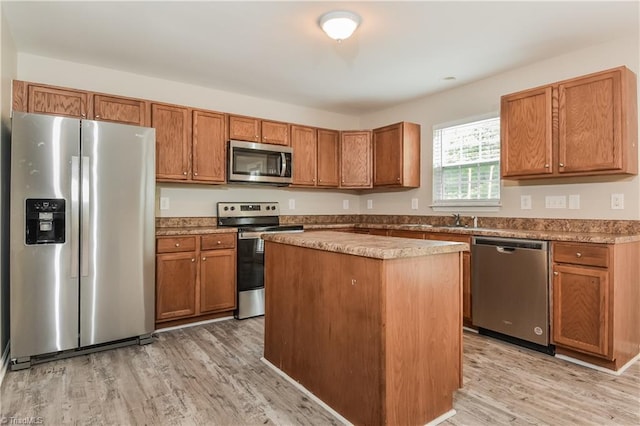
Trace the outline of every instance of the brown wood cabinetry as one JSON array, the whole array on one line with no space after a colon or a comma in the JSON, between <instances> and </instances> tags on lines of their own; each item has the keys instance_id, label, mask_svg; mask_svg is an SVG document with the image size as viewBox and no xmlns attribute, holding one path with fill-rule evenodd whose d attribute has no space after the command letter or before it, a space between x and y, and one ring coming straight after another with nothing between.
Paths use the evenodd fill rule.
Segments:
<instances>
[{"instance_id":1,"label":"brown wood cabinetry","mask_svg":"<svg viewBox=\"0 0 640 426\"><path fill-rule=\"evenodd\" d=\"M195 181L215 183L226 183L226 177L227 143L226 128L226 118L224 114L210 111L194 110L193 115L192 150L192 162L193 166L191 180Z\"/></svg>"},{"instance_id":2,"label":"brown wood cabinetry","mask_svg":"<svg viewBox=\"0 0 640 426\"><path fill-rule=\"evenodd\" d=\"M317 129L317 186L322 187L337 187L339 184L339 132L334 130L322 129Z\"/></svg>"},{"instance_id":3,"label":"brown wood cabinetry","mask_svg":"<svg viewBox=\"0 0 640 426\"><path fill-rule=\"evenodd\" d=\"M161 180L167 180L172 181L189 179L191 171L191 119L188 108L154 103L151 107L151 124L156 130L156 179Z\"/></svg>"},{"instance_id":4,"label":"brown wood cabinetry","mask_svg":"<svg viewBox=\"0 0 640 426\"><path fill-rule=\"evenodd\" d=\"M617 370L640 352L640 332L637 327L640 322L640 315L637 308L640 303L640 290L637 285L637 277L640 270L638 263L640 256L640 242L608 245L577 243L554 242L552 246L553 271L552 312L552 336L558 353L571 356L612 369Z\"/></svg>"},{"instance_id":5,"label":"brown wood cabinetry","mask_svg":"<svg viewBox=\"0 0 640 426\"><path fill-rule=\"evenodd\" d=\"M145 126L149 125L148 121L148 102L139 99L135 99L120 97L95 94L93 97L93 118L97 120L113 122L132 125Z\"/></svg>"},{"instance_id":6,"label":"brown wood cabinetry","mask_svg":"<svg viewBox=\"0 0 640 426\"><path fill-rule=\"evenodd\" d=\"M239 140L282 145L290 145L289 136L289 123L266 120L262 120L258 118L234 115L229 115L229 138L235 140Z\"/></svg>"},{"instance_id":7,"label":"brown wood cabinetry","mask_svg":"<svg viewBox=\"0 0 640 426\"><path fill-rule=\"evenodd\" d=\"M373 138L374 175L373 186L402 187L410 187L414 188L420 186L420 126L413 123L402 122L372 130Z\"/></svg>"},{"instance_id":8,"label":"brown wood cabinetry","mask_svg":"<svg viewBox=\"0 0 640 426\"><path fill-rule=\"evenodd\" d=\"M340 152L340 188L372 188L372 156L371 135L371 131L341 131Z\"/></svg>"},{"instance_id":9,"label":"brown wood cabinetry","mask_svg":"<svg viewBox=\"0 0 640 426\"><path fill-rule=\"evenodd\" d=\"M315 186L317 182L317 138L317 132L315 128L295 125L291 125L291 146L293 150L293 169L292 184L302 186Z\"/></svg>"},{"instance_id":10,"label":"brown wood cabinetry","mask_svg":"<svg viewBox=\"0 0 640 426\"><path fill-rule=\"evenodd\" d=\"M638 132L636 75L625 67L613 69L525 91L503 96L501 100L501 161L503 177L517 179L608 174L637 174L638 151L637 142Z\"/></svg>"},{"instance_id":11,"label":"brown wood cabinetry","mask_svg":"<svg viewBox=\"0 0 640 426\"><path fill-rule=\"evenodd\" d=\"M157 238L156 275L156 327L160 328L180 323L191 322L218 316L230 315L236 307L236 235L231 233Z\"/></svg>"}]
</instances>

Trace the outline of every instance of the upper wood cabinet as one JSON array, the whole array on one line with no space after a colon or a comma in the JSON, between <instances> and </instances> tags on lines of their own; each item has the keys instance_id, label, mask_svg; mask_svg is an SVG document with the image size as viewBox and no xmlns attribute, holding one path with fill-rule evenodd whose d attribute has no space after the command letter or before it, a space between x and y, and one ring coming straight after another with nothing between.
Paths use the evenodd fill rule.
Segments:
<instances>
[{"instance_id":1,"label":"upper wood cabinet","mask_svg":"<svg viewBox=\"0 0 640 426\"><path fill-rule=\"evenodd\" d=\"M36 84L22 81L13 80L13 111L58 115L76 118L84 118L134 125L144 126L149 125L149 103L143 100L97 93L53 86Z\"/></svg>"},{"instance_id":2,"label":"upper wood cabinet","mask_svg":"<svg viewBox=\"0 0 640 426\"><path fill-rule=\"evenodd\" d=\"M625 67L614 69L564 81L538 88L503 96L501 100L501 160L503 177L516 179L611 174L637 174L638 151L637 142L638 132L636 75Z\"/></svg>"},{"instance_id":3,"label":"upper wood cabinet","mask_svg":"<svg viewBox=\"0 0 640 426\"><path fill-rule=\"evenodd\" d=\"M293 168L292 185L315 186L317 173L317 132L315 128L295 125L291 125L291 146L293 150Z\"/></svg>"},{"instance_id":4,"label":"upper wood cabinet","mask_svg":"<svg viewBox=\"0 0 640 426\"><path fill-rule=\"evenodd\" d=\"M193 117L192 150L192 180L196 181L216 183L226 183L227 146L226 125L226 116L221 113L207 111L193 110Z\"/></svg>"},{"instance_id":5,"label":"upper wood cabinet","mask_svg":"<svg viewBox=\"0 0 640 426\"><path fill-rule=\"evenodd\" d=\"M229 138L235 140L239 140L263 143L285 145L290 145L289 134L289 124L284 122L270 121L252 117L233 115L229 115Z\"/></svg>"},{"instance_id":6,"label":"upper wood cabinet","mask_svg":"<svg viewBox=\"0 0 640 426\"><path fill-rule=\"evenodd\" d=\"M373 142L374 170L373 186L402 187L420 187L420 126L413 123L402 122L372 130Z\"/></svg>"},{"instance_id":7,"label":"upper wood cabinet","mask_svg":"<svg viewBox=\"0 0 640 426\"><path fill-rule=\"evenodd\" d=\"M338 187L339 183L339 132L334 130L318 129L317 132L317 181L316 183L318 187Z\"/></svg>"},{"instance_id":8,"label":"upper wood cabinet","mask_svg":"<svg viewBox=\"0 0 640 426\"><path fill-rule=\"evenodd\" d=\"M371 131L346 131L341 132L340 151L340 188L372 188L372 156L371 135Z\"/></svg>"},{"instance_id":9,"label":"upper wood cabinet","mask_svg":"<svg viewBox=\"0 0 640 426\"><path fill-rule=\"evenodd\" d=\"M132 125L145 126L149 125L148 120L148 102L138 99L110 96L95 94L93 97L93 113L92 115L95 120L107 121Z\"/></svg>"},{"instance_id":10,"label":"upper wood cabinet","mask_svg":"<svg viewBox=\"0 0 640 426\"><path fill-rule=\"evenodd\" d=\"M191 173L191 119L188 108L154 103L151 107L151 124L156 130L156 179L161 180L188 180Z\"/></svg>"}]
</instances>

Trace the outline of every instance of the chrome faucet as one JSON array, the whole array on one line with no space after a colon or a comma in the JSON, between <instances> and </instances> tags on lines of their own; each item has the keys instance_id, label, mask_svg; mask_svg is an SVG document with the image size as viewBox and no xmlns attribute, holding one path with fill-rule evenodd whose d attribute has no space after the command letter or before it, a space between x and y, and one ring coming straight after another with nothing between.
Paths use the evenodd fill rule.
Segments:
<instances>
[{"instance_id":1,"label":"chrome faucet","mask_svg":"<svg viewBox=\"0 0 640 426\"><path fill-rule=\"evenodd\" d=\"M459 214L453 214L452 216L454 217L455 221L454 226L458 227L462 226L461 221L461 215Z\"/></svg>"}]
</instances>

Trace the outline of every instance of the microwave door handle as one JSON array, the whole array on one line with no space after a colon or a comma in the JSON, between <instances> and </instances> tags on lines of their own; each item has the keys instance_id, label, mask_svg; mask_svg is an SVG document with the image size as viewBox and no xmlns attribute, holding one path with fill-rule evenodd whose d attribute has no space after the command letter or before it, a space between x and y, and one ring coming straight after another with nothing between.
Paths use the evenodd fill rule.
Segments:
<instances>
[{"instance_id":1,"label":"microwave door handle","mask_svg":"<svg viewBox=\"0 0 640 426\"><path fill-rule=\"evenodd\" d=\"M281 166L282 164L280 176L282 177L286 176L287 165L285 152L284 154L282 151L281 156Z\"/></svg>"}]
</instances>

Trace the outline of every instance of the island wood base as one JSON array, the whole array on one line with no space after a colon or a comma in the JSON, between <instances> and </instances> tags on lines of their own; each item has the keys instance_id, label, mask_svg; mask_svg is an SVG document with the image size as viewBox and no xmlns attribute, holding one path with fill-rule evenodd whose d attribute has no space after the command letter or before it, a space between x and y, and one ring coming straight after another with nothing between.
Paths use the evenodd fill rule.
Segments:
<instances>
[{"instance_id":1,"label":"island wood base","mask_svg":"<svg viewBox=\"0 0 640 426\"><path fill-rule=\"evenodd\" d=\"M354 424L379 425L401 425L424 424L452 410L452 393L461 386L462 364L461 266L462 256L460 252L391 259L369 258L265 241L265 282L266 300L264 357Z\"/></svg>"}]
</instances>

